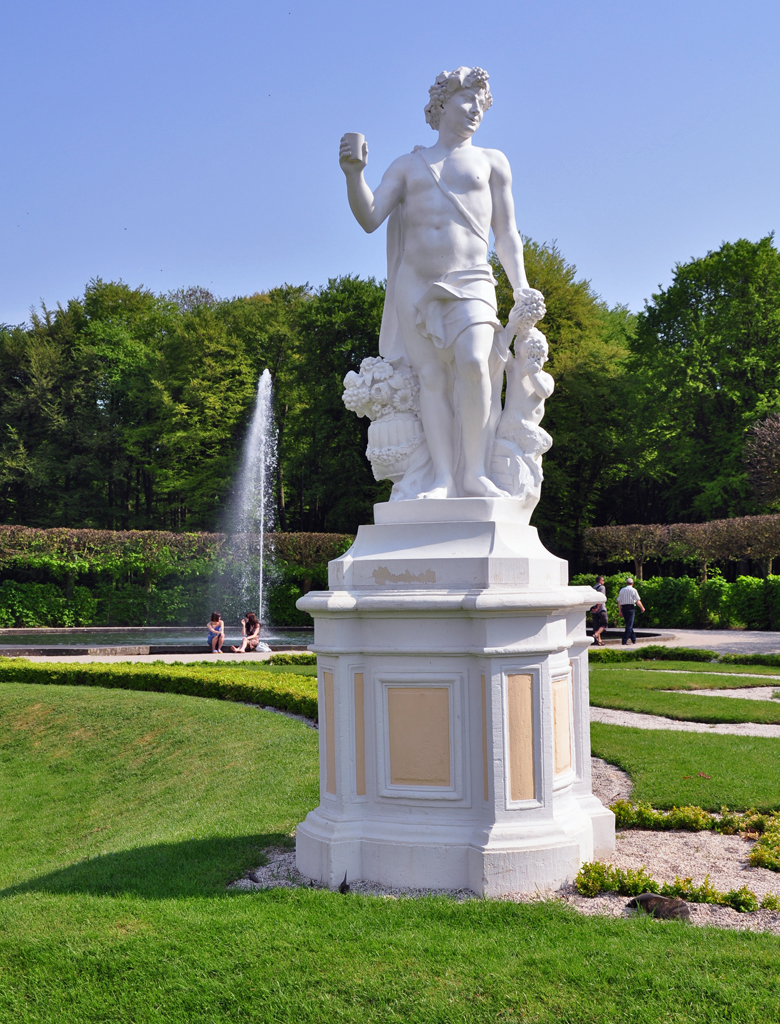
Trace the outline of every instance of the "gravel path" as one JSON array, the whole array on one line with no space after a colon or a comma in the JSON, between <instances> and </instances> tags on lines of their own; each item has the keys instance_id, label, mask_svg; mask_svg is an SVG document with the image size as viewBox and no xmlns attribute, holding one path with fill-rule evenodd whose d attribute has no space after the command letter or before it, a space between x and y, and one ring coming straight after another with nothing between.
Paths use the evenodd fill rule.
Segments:
<instances>
[{"instance_id":1,"label":"gravel path","mask_svg":"<svg viewBox=\"0 0 780 1024\"><path fill-rule=\"evenodd\" d=\"M780 912L761 910L750 913L740 913L730 908L711 905L689 903L690 923L699 926L706 926L756 932L769 932L780 936ZM580 896L571 884L563 887L552 895L575 908L579 912L588 916L599 915L629 918L637 912L626 909L628 897L613 895L603 895L592 898ZM535 897L523 896L516 899L517 902L529 902ZM544 898L543 893L535 898Z\"/></svg>"},{"instance_id":2,"label":"gravel path","mask_svg":"<svg viewBox=\"0 0 780 1024\"><path fill-rule=\"evenodd\" d=\"M780 725L757 723L728 723L710 724L675 720L658 716L604 708L590 707L590 722L633 727L648 730L664 730L705 733L724 735L737 735L776 738L780 737Z\"/></svg>"},{"instance_id":3,"label":"gravel path","mask_svg":"<svg viewBox=\"0 0 780 1024\"><path fill-rule=\"evenodd\" d=\"M592 785L592 792L604 805L608 807L619 799L629 800L632 788L632 783L629 775L617 767L597 757L591 757Z\"/></svg>"},{"instance_id":4,"label":"gravel path","mask_svg":"<svg viewBox=\"0 0 780 1024\"><path fill-rule=\"evenodd\" d=\"M677 693L684 692L688 694L707 696L720 696L741 699L772 701L780 704L780 697L774 697L775 693L780 693L780 684L775 684L774 686L731 689L702 689L681 691L677 690L666 690L660 692Z\"/></svg>"}]
</instances>

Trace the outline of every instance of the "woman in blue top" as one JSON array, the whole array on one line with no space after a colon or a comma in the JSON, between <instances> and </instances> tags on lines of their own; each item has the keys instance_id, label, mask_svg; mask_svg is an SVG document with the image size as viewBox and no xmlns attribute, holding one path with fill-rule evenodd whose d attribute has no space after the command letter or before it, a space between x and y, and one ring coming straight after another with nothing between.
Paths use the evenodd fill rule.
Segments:
<instances>
[{"instance_id":1,"label":"woman in blue top","mask_svg":"<svg viewBox=\"0 0 780 1024\"><path fill-rule=\"evenodd\" d=\"M211 615L211 619L207 627L208 631L207 642L212 653L222 653L222 645L224 641L224 623L219 612L214 610Z\"/></svg>"}]
</instances>

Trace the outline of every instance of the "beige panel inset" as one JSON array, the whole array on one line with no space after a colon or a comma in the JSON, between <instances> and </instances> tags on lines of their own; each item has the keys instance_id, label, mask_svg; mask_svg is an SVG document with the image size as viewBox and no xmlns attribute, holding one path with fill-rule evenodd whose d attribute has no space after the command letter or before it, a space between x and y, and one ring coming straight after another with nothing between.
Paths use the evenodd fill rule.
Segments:
<instances>
[{"instance_id":1,"label":"beige panel inset","mask_svg":"<svg viewBox=\"0 0 780 1024\"><path fill-rule=\"evenodd\" d=\"M510 780L510 796L513 801L531 799L535 798L535 784L533 738L533 678L531 674L514 674L507 677L509 758Z\"/></svg>"},{"instance_id":2,"label":"beige panel inset","mask_svg":"<svg viewBox=\"0 0 780 1024\"><path fill-rule=\"evenodd\" d=\"M325 699L325 732L326 754L326 792L336 795L336 768L335 745L334 700L334 681L332 672L324 671L323 676Z\"/></svg>"},{"instance_id":3,"label":"beige panel inset","mask_svg":"<svg viewBox=\"0 0 780 1024\"><path fill-rule=\"evenodd\" d=\"M365 729L364 706L364 680L363 673L354 673L354 705L355 723L356 777L356 795L366 795L365 769Z\"/></svg>"},{"instance_id":4,"label":"beige panel inset","mask_svg":"<svg viewBox=\"0 0 780 1024\"><path fill-rule=\"evenodd\" d=\"M404 687L390 686L388 690L388 717L391 784L396 785L450 787L450 735L449 690L445 687Z\"/></svg>"},{"instance_id":5,"label":"beige panel inset","mask_svg":"<svg viewBox=\"0 0 780 1024\"><path fill-rule=\"evenodd\" d=\"M485 676L481 675L481 682L482 714L482 741L483 763L484 799L487 803L489 799L488 768L487 722L486 680Z\"/></svg>"},{"instance_id":6,"label":"beige panel inset","mask_svg":"<svg viewBox=\"0 0 780 1024\"><path fill-rule=\"evenodd\" d=\"M554 754L554 770L556 775L570 770L572 765L570 720L569 697L569 680L567 676L552 680L553 706Z\"/></svg>"}]
</instances>

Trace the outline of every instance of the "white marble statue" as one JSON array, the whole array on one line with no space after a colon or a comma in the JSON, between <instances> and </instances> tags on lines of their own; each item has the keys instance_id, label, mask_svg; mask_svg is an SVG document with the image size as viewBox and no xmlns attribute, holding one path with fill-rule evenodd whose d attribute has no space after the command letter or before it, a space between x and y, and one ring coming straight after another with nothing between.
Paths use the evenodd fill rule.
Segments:
<instances>
[{"instance_id":1,"label":"white marble statue","mask_svg":"<svg viewBox=\"0 0 780 1024\"><path fill-rule=\"evenodd\" d=\"M529 330L545 314L542 294L529 287L524 268L522 242L516 226L509 163L501 151L474 147L472 139L492 101L487 74L481 68L462 68L438 75L425 110L426 121L438 134L438 141L429 148L420 147L394 161L373 193L364 179L369 149L358 135L343 136L339 160L346 177L350 207L362 228L371 233L388 218L388 261L387 292L380 336L380 361L345 378L347 406L373 420L368 452L377 478L389 477L394 483L391 500L418 498L538 496L542 454L549 446L549 437L538 427L544 400L552 391L550 374L530 370ZM493 230L496 250L512 286L515 302L507 329L498 321L494 279L488 259L489 229ZM522 366L509 411L501 411L501 390L511 339L518 336L510 367ZM401 391L401 380L414 397L400 415L392 399ZM520 439L518 423L533 423L534 429ZM512 435L495 439L499 419ZM384 401L360 396L384 393Z\"/></svg>"}]
</instances>

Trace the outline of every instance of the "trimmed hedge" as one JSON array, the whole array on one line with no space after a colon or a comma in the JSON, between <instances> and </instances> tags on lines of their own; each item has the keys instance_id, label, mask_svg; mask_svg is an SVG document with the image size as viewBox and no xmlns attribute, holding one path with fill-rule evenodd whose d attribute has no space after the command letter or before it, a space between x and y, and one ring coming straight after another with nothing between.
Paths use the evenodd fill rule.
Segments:
<instances>
[{"instance_id":1,"label":"trimmed hedge","mask_svg":"<svg viewBox=\"0 0 780 1024\"><path fill-rule=\"evenodd\" d=\"M774 835L780 833L780 812L764 813L751 809L743 813L730 811L727 807L721 807L720 813L716 815L694 805L674 807L667 811L653 809L649 803L640 801L635 804L626 800L618 800L609 807L615 813L615 827L654 831L679 830L688 831L711 831L726 835L742 833L759 834L770 832Z\"/></svg>"},{"instance_id":2,"label":"trimmed hedge","mask_svg":"<svg viewBox=\"0 0 780 1024\"><path fill-rule=\"evenodd\" d=\"M757 577L741 576L733 583L728 582L715 570L705 582L689 577L655 577L634 583L647 610L643 613L637 610L636 627L683 628L743 628L755 630L780 630L780 576ZM617 595L629 574L621 573L605 577L608 619L612 626L622 626L617 603ZM574 575L569 585L594 585L597 574Z\"/></svg>"},{"instance_id":3,"label":"trimmed hedge","mask_svg":"<svg viewBox=\"0 0 780 1024\"><path fill-rule=\"evenodd\" d=\"M625 650L609 648L590 648L590 662L611 663L631 662L649 660L672 661L713 662L721 660L716 653L705 649L673 648L657 645L649 645ZM730 656L724 655L722 660L727 660Z\"/></svg>"},{"instance_id":4,"label":"trimmed hedge","mask_svg":"<svg viewBox=\"0 0 780 1024\"><path fill-rule=\"evenodd\" d=\"M51 685L92 686L164 693L173 693L197 697L265 705L305 716L314 720L318 719L317 681L315 677L292 673L263 673L262 665L244 666L192 663L188 664L154 662L148 665L135 663L120 663L109 665L98 663L64 663L42 664L14 658L0 660L0 682L28 683Z\"/></svg>"},{"instance_id":5,"label":"trimmed hedge","mask_svg":"<svg viewBox=\"0 0 780 1024\"><path fill-rule=\"evenodd\" d=\"M88 625L94 620L98 603L97 599L87 587L75 586L69 600L61 588L53 583L22 583L5 578L0 584L0 628L51 626L76 627Z\"/></svg>"},{"instance_id":6,"label":"trimmed hedge","mask_svg":"<svg viewBox=\"0 0 780 1024\"><path fill-rule=\"evenodd\" d=\"M317 661L316 654L305 652L293 653L278 653L273 655L267 660L267 664L274 665L316 665Z\"/></svg>"},{"instance_id":7,"label":"trimmed hedge","mask_svg":"<svg viewBox=\"0 0 780 1024\"><path fill-rule=\"evenodd\" d=\"M218 607L227 621L237 622L246 609L256 605L261 556L255 538L247 535L178 534L155 531L126 531L42 529L0 525L0 627L194 625L207 621L210 610ZM265 536L265 609L271 622L283 626L310 625L310 617L295 608L296 600L311 589L327 589L327 562L345 552L354 538L340 534L302 533L272 533Z\"/></svg>"},{"instance_id":8,"label":"trimmed hedge","mask_svg":"<svg viewBox=\"0 0 780 1024\"><path fill-rule=\"evenodd\" d=\"M680 661L703 662L739 665L756 665L780 668L780 654L739 654L725 653L721 655L706 649L675 648L656 645L629 648L628 650L590 647L589 652L590 661L600 663L620 663L642 661Z\"/></svg>"}]
</instances>

